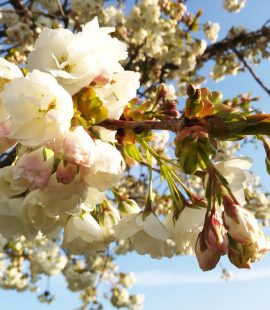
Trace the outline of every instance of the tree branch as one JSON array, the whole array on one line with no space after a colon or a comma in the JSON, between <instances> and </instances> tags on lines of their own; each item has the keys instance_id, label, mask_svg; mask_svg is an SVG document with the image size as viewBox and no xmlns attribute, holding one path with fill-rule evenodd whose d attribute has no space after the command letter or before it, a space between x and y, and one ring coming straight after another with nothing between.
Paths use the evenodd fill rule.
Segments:
<instances>
[{"instance_id":1,"label":"tree branch","mask_svg":"<svg viewBox=\"0 0 270 310\"><path fill-rule=\"evenodd\" d=\"M202 63L214 58L218 55L220 55L240 46L247 46L256 44L261 37L264 37L270 40L270 26L266 27L264 24L259 30L246 33L241 33L234 37L227 37L222 40L207 47L203 55L197 57L197 61ZM173 70L177 70L179 66L169 62L164 65L164 70L168 69Z\"/></svg>"},{"instance_id":2,"label":"tree branch","mask_svg":"<svg viewBox=\"0 0 270 310\"><path fill-rule=\"evenodd\" d=\"M268 89L256 74L249 64L247 62L242 54L237 51L237 49L233 48L232 49L237 56L238 58L248 70L253 77L256 81L266 92L270 97L270 89Z\"/></svg>"},{"instance_id":3,"label":"tree branch","mask_svg":"<svg viewBox=\"0 0 270 310\"><path fill-rule=\"evenodd\" d=\"M180 118L176 119L172 119L160 121L130 121L118 120L110 119L106 120L101 123L97 125L111 130L116 130L121 128L123 129L127 129L132 130L137 133L144 131L157 129L155 130L169 130L174 132L180 130L183 125L183 118Z\"/></svg>"},{"instance_id":4,"label":"tree branch","mask_svg":"<svg viewBox=\"0 0 270 310\"><path fill-rule=\"evenodd\" d=\"M11 0L9 1L12 6L17 12L19 16L24 17L31 17L32 15L31 11L30 11L26 8L21 0Z\"/></svg>"},{"instance_id":5,"label":"tree branch","mask_svg":"<svg viewBox=\"0 0 270 310\"><path fill-rule=\"evenodd\" d=\"M203 61L206 61L217 56L217 54L225 53L226 52L233 48L235 48L240 45L244 46L256 44L261 37L265 37L269 39L270 39L270 27L261 26L263 27L259 29L259 30L246 33L241 33L238 35L234 37L227 37L224 39L218 42L207 47L207 48L204 53L199 59Z\"/></svg>"}]
</instances>

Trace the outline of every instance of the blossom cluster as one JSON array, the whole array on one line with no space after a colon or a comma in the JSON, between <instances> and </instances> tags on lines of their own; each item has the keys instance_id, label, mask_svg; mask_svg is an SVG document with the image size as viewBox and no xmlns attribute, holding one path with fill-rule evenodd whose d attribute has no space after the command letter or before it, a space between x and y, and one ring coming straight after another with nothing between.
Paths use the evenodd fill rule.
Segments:
<instances>
[{"instance_id":1,"label":"blossom cluster","mask_svg":"<svg viewBox=\"0 0 270 310\"><path fill-rule=\"evenodd\" d=\"M202 269L206 270L214 267L220 256L228 252L230 258L232 246L227 251L227 242L222 249L211 241L209 250L207 231L220 229L212 226L217 225L227 231L231 239L249 246L249 257L243 257L244 253L237 253L239 259L246 260L246 264L240 264L234 259L230 260L236 265L247 267L268 250L267 240L257 225L251 214L243 217L243 228L250 224L256 232L256 236L247 241L238 241L230 231L231 214L239 212L238 204L245 205L244 190L245 176L241 169L237 169L238 163L244 170L249 163L242 160L216 163L216 167L230 183L231 189L236 200L229 203L229 198L224 196L224 206L220 206L224 216L223 225L216 214L216 207L206 213L205 205L193 204L171 212L163 224L150 207L143 211L133 200L120 198L118 209L106 197L106 190L117 184L124 170L124 161L122 155L113 145L115 141L115 133L103 128L99 123L108 118L119 119L127 103L133 99L139 86L139 74L132 71L125 71L119 62L127 57L126 46L117 39L110 36L113 28L100 28L96 18L82 27L82 31L75 34L66 29L44 29L36 41L34 49L28 56L27 67L30 71L24 75L19 68L1 58L1 136L3 149L16 144L17 156L13 165L0 169L1 197L2 204L0 210L1 233L6 238L13 238L20 235L33 238L40 232L50 236L56 236L64 227L63 247L68 249L72 254L93 254L104 251L113 240L129 240L133 248L140 254L150 254L152 258L171 257L175 254L196 254ZM204 137L205 132L200 133L201 126L194 126L195 130L188 128L177 134L175 143L183 146L180 157L184 156L184 144L185 132L195 135L197 131ZM174 88L161 86L156 95L172 102L175 98ZM36 261L47 260L46 251L32 255ZM50 265L40 264L45 274L53 270ZM210 92L204 89L203 96L210 96ZM65 263L60 260L60 265Z\"/></svg>"},{"instance_id":2,"label":"blossom cluster","mask_svg":"<svg viewBox=\"0 0 270 310\"><path fill-rule=\"evenodd\" d=\"M183 1L167 0L140 0L127 15L124 2L119 8L108 4L102 0L95 1L91 0L70 0L65 2L63 8L65 15L64 19L58 5L52 1L35 0L31 8L33 12L23 19L17 12L7 9L1 13L0 22L5 30L6 39L5 43L9 46L7 53L8 58L19 63L25 61L27 53L33 51L35 40L42 30L46 27L54 29L59 28L67 28L78 31L81 26L97 15L102 25L115 27L117 37L126 42L131 51L128 62L130 69L141 72L144 77L142 85L150 89L147 93L151 94L152 89L150 85L161 80L175 80L178 85L179 94L183 94L186 81L199 85L205 82L205 78L197 71L208 58L203 57L207 47L206 41L197 35L198 30L204 30L205 36L213 42L217 40L220 27L218 23L210 21L200 25L199 20L202 12L189 12L188 7ZM228 75L240 73L240 63L234 53L228 52L224 53L216 53L215 62L211 75L215 81L221 80ZM268 36L263 34L258 40L247 40L243 45L244 55L256 64L259 60L258 55L263 58L269 58L268 48L269 42ZM245 7L246 0L223 0L223 7L230 12L238 12ZM145 61L150 66L142 66ZM226 37L230 40L230 31Z\"/></svg>"},{"instance_id":3,"label":"blossom cluster","mask_svg":"<svg viewBox=\"0 0 270 310\"><path fill-rule=\"evenodd\" d=\"M116 134L96 125L106 118L119 119L127 102L134 98L139 85L139 74L131 71L125 71L119 62L127 57L126 46L117 39L112 37L113 28L100 28L96 18L83 27L82 31L75 34L66 29L43 29L27 59L27 72L25 76L18 67L4 59L0 61L1 88L0 99L0 122L2 150L16 147L17 155L13 165L0 169L1 195L0 219L2 236L9 238L24 235L29 238L34 238L39 231L49 236L57 235L60 229L64 228L63 246L76 253L80 253L86 249L91 251L89 244L93 243L93 252L104 250L113 237L109 227L115 224L120 218L118 211L105 200L105 191L118 182L123 174L125 164L121 154L113 145ZM93 216L97 205L100 205L100 215ZM39 252L38 260L44 255Z\"/></svg>"},{"instance_id":4,"label":"blossom cluster","mask_svg":"<svg viewBox=\"0 0 270 310\"><path fill-rule=\"evenodd\" d=\"M66 1L68 8L63 3L62 13L56 1L35 0L31 5L32 13L23 17L17 12L3 11L0 18L7 46L7 60L0 58L0 150L14 156L11 165L0 169L0 228L0 287L8 289L37 290L36 283L43 274L47 277L62 273L71 291L80 292L84 305L91 303L98 304L97 288L101 280L110 284L110 293L107 297L114 306L140 310L143 299L141 295L130 295L127 290L134 282L133 274L119 273L108 250L114 250L114 254L123 254L133 250L142 255L147 254L154 258L171 257L175 255L196 255L201 269L206 270L214 268L222 255L227 254L231 262L239 268L248 268L269 250L269 243L253 213L265 223L269 221L269 198L247 184L250 177L247 172L251 165L248 159L231 159L241 143L213 141L204 127L191 124L204 116L215 117L212 101L220 97L217 92L211 94L206 90L189 89L196 103L188 98L186 108L183 113L187 126L178 132L175 142L177 149L176 158L171 159L169 132L157 132L122 130L106 130L101 123L108 118L123 121L177 119L177 95L183 93L183 85L191 81L197 85L205 81L198 72L218 38L220 24L209 21L201 25L198 20L202 12L190 13L184 1L162 0L139 0L127 15L123 6L103 6L105 1L81 0ZM121 185L117 184L124 173L125 165L132 166L141 161L145 169L149 164L149 149L154 168L167 182L168 190L161 193L159 185L149 195L145 204L149 180L142 167L139 178L129 174ZM209 57L216 60L210 76L217 82L229 74L236 75L241 69L241 62L231 49ZM262 35L259 40L238 46L242 56L257 64L259 55L263 58L269 57L269 38ZM226 110L222 110L220 102L215 106L227 117L235 106L245 113L250 110L233 100L226 103ZM245 0L224 1L224 8L230 12L237 12L245 6ZM197 152L202 145L207 147L209 159L214 162L212 169L207 169ZM230 29L226 40L241 38L248 31L240 26ZM43 302L51 302L55 296L46 291L37 297ZM141 97L147 99L139 105L136 98L141 72ZM216 178L213 169L223 176L223 184L208 181ZM168 88L162 84L156 89L155 85L165 80L174 81ZM149 143L146 149L137 142L142 138ZM205 39L195 37L197 30L202 30ZM189 199L182 197L178 184ZM24 270L28 262L31 276ZM11 62L23 64L21 69ZM186 175L197 169L198 174ZM184 172L174 167L185 167ZM231 190L224 187L227 181Z\"/></svg>"}]
</instances>

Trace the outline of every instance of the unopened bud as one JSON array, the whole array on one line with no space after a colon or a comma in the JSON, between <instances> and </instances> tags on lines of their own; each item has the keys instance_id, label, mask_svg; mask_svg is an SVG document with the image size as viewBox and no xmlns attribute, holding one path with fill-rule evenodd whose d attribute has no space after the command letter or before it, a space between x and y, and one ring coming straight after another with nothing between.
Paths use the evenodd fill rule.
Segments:
<instances>
[{"instance_id":1,"label":"unopened bud","mask_svg":"<svg viewBox=\"0 0 270 310\"><path fill-rule=\"evenodd\" d=\"M175 109L167 111L166 115L174 118L178 118L180 115L179 111Z\"/></svg>"},{"instance_id":2,"label":"unopened bud","mask_svg":"<svg viewBox=\"0 0 270 310\"><path fill-rule=\"evenodd\" d=\"M163 83L159 85L157 92L157 98L161 98L166 96L167 92L167 86Z\"/></svg>"},{"instance_id":3,"label":"unopened bud","mask_svg":"<svg viewBox=\"0 0 270 310\"><path fill-rule=\"evenodd\" d=\"M217 252L221 255L225 255L227 252L227 246L228 244L226 231L221 219L218 215L216 210L214 207L211 212L210 216L206 216L206 220L205 222L204 229L203 229L205 241L209 249L213 251Z\"/></svg>"},{"instance_id":4,"label":"unopened bud","mask_svg":"<svg viewBox=\"0 0 270 310\"><path fill-rule=\"evenodd\" d=\"M223 97L222 93L217 91L215 91L211 93L211 101L216 104L221 102L221 101Z\"/></svg>"},{"instance_id":5,"label":"unopened bud","mask_svg":"<svg viewBox=\"0 0 270 310\"><path fill-rule=\"evenodd\" d=\"M78 172L78 166L74 164L67 162L65 164L63 160L61 160L56 172L56 178L59 183L68 184L72 182L76 176Z\"/></svg>"},{"instance_id":6,"label":"unopened bud","mask_svg":"<svg viewBox=\"0 0 270 310\"><path fill-rule=\"evenodd\" d=\"M141 211L140 207L138 205L135 201L131 199L126 199L128 200L121 201L118 206L118 208L120 212L121 217L125 216L125 215L137 213Z\"/></svg>"},{"instance_id":7,"label":"unopened bud","mask_svg":"<svg viewBox=\"0 0 270 310\"><path fill-rule=\"evenodd\" d=\"M211 269L215 268L220 259L220 254L209 249L206 244L204 238L202 231L198 236L195 248L195 252L200 268L204 271L213 270Z\"/></svg>"},{"instance_id":8,"label":"unopened bud","mask_svg":"<svg viewBox=\"0 0 270 310\"><path fill-rule=\"evenodd\" d=\"M105 200L101 205L100 211L99 222L101 228L102 228L104 236L106 242L110 242L114 240L115 238L114 232L112 228L119 222L120 218L119 212L110 201Z\"/></svg>"},{"instance_id":9,"label":"unopened bud","mask_svg":"<svg viewBox=\"0 0 270 310\"><path fill-rule=\"evenodd\" d=\"M172 110L176 109L177 103L176 101L168 101L164 103L161 108L165 110Z\"/></svg>"},{"instance_id":10,"label":"unopened bud","mask_svg":"<svg viewBox=\"0 0 270 310\"><path fill-rule=\"evenodd\" d=\"M188 145L182 148L183 149L177 148L176 149L176 154L179 159L179 162L182 168L184 173L191 174L192 174L197 170L198 164L198 152L196 146L195 147L194 143L190 143L190 145Z\"/></svg>"},{"instance_id":11,"label":"unopened bud","mask_svg":"<svg viewBox=\"0 0 270 310\"><path fill-rule=\"evenodd\" d=\"M195 86L191 84L189 84L186 89L186 94L187 92L188 97L192 98L195 94L196 90Z\"/></svg>"}]
</instances>

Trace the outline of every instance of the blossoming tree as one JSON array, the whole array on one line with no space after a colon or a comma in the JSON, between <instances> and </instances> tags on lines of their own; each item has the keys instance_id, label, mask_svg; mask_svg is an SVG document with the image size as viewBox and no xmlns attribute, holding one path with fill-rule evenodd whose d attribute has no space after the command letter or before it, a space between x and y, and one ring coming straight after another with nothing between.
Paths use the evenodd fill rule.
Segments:
<instances>
[{"instance_id":1,"label":"blossoming tree","mask_svg":"<svg viewBox=\"0 0 270 310\"><path fill-rule=\"evenodd\" d=\"M103 306L97 295L101 281L111 283L107 297L115 307L142 308L143 296L130 295L126 289L133 284L135 275L118 272L113 257L132 251L159 259L179 255L196 255L200 268L205 271L215 268L221 256L227 255L232 264L240 268L249 268L269 250L269 242L261 227L268 219L269 199L257 185L250 172L252 163L249 158L235 156L242 144L250 140L262 143L266 152L266 170L270 171L270 115L251 110L251 103L257 99L244 94L230 100L223 100L221 93L200 86L206 81L199 71L210 59L215 62L210 76L217 81L246 69L269 96L270 90L254 71L251 65L269 57L270 28L266 21L259 30L250 32L240 27L232 28L224 39L218 41L219 24L210 22L200 25L201 11L188 13L186 1L162 0L138 0L128 12L125 1L112 2L87 0L28 0L10 0L1 2L0 115L0 245L1 253L0 286L5 289L37 290L41 274L51 277L62 272L70 290L81 292L82 308L89 306L99 309ZM230 12L237 12L245 6L246 0L223 0L223 7ZM37 296L43 302L51 302L54 297L48 290ZM212 43L208 44L196 32L201 29ZM179 95L187 100L181 111L178 104Z\"/></svg>"}]
</instances>

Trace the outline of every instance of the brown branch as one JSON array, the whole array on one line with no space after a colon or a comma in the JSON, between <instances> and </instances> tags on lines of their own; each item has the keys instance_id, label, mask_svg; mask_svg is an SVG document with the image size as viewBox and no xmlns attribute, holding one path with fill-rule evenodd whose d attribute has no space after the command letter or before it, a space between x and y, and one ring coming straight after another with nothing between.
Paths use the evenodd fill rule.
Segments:
<instances>
[{"instance_id":1,"label":"brown branch","mask_svg":"<svg viewBox=\"0 0 270 310\"><path fill-rule=\"evenodd\" d=\"M42 11L36 10L31 10L32 15L39 15L51 18L62 19L63 19L63 17L55 14L47 13ZM20 10L6 9L0 9L0 13L9 13L11 14L15 12L19 15L24 12Z\"/></svg>"},{"instance_id":2,"label":"brown branch","mask_svg":"<svg viewBox=\"0 0 270 310\"><path fill-rule=\"evenodd\" d=\"M243 47L255 45L262 36L270 40L270 27L266 27L265 25L257 31L253 31L246 33L241 33L234 37L227 37L222 40L207 47L203 55L197 57L197 61L203 63L207 61L225 53L235 48L241 46ZM171 70L177 70L178 66L172 63L167 62L164 66L164 70L168 69Z\"/></svg>"},{"instance_id":3,"label":"brown branch","mask_svg":"<svg viewBox=\"0 0 270 310\"><path fill-rule=\"evenodd\" d=\"M118 120L110 119L106 120L101 123L98 124L98 125L107 129L114 130L121 129L119 128L133 130L134 132L139 133L143 131L152 130L156 129L157 130L169 130L174 132L179 130L183 125L183 118L180 118L176 119L172 119L160 121L130 121Z\"/></svg>"},{"instance_id":4,"label":"brown branch","mask_svg":"<svg viewBox=\"0 0 270 310\"><path fill-rule=\"evenodd\" d=\"M234 37L227 37L224 39L216 43L209 46L208 46L203 55L202 55L200 60L205 61L206 61L217 56L217 54L221 54L225 52L228 52L230 49L235 48L238 46L245 46L252 45L256 44L261 37L265 37L269 39L270 39L270 27L267 27L263 26L263 27L256 31L252 31L247 33L241 33L238 35Z\"/></svg>"},{"instance_id":5,"label":"brown branch","mask_svg":"<svg viewBox=\"0 0 270 310\"><path fill-rule=\"evenodd\" d=\"M18 11L18 15L22 17L25 17L30 18L32 15L31 11L30 11L26 8L21 0L11 0L9 1L13 8L17 11Z\"/></svg>"},{"instance_id":6,"label":"brown branch","mask_svg":"<svg viewBox=\"0 0 270 310\"><path fill-rule=\"evenodd\" d=\"M270 88L269 90L257 75L251 67L247 62L244 57L241 53L236 50L238 49L233 48L232 49L237 56L240 61L242 62L245 67L250 73L256 81L266 92L270 97Z\"/></svg>"}]
</instances>

